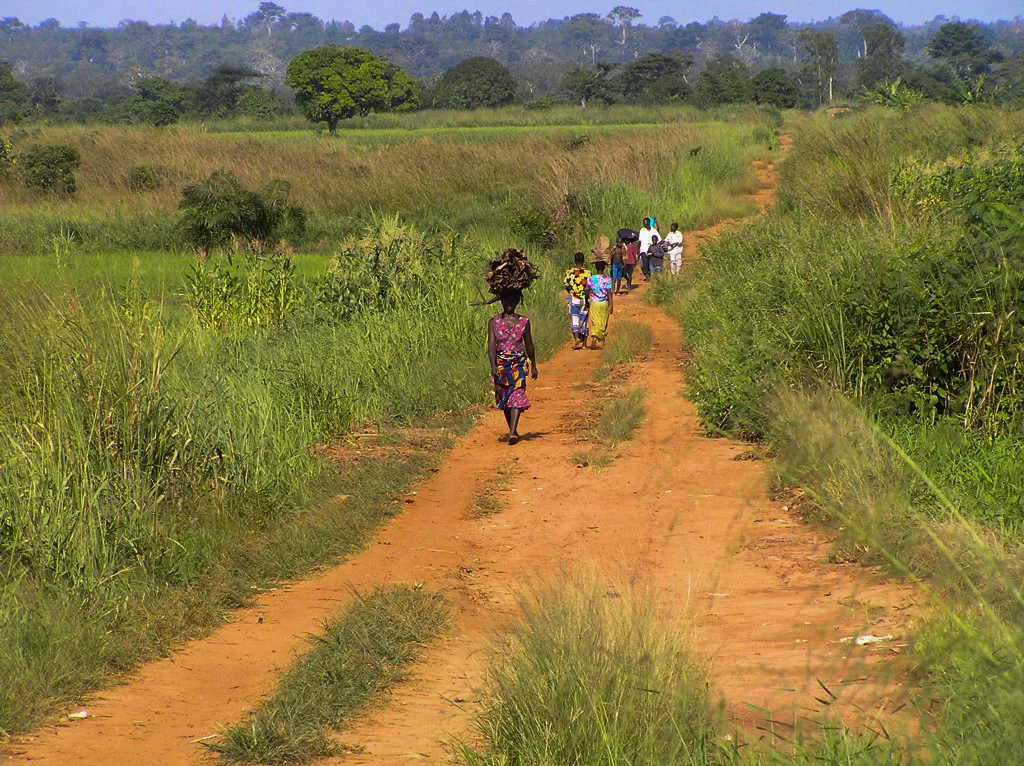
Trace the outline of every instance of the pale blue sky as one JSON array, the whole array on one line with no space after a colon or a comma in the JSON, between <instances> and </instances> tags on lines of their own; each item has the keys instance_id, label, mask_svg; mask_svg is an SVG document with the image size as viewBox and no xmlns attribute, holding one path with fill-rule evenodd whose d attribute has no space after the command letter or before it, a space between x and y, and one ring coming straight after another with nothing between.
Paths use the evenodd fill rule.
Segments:
<instances>
[{"instance_id":1,"label":"pale blue sky","mask_svg":"<svg viewBox=\"0 0 1024 766\"><path fill-rule=\"evenodd\" d=\"M990 21L1024 16L1024 0L910 0L876 3L869 0L859 5L855 0L721 0L715 3L681 4L672 0L630 1L645 14L640 23L654 24L661 15L672 15L678 22L705 21L712 17L748 19L764 11L784 13L793 21L806 21L836 16L855 7L878 8L899 22L916 23L941 15ZM153 22L181 21L190 17L202 23L219 22L223 14L233 19L239 19L256 9L260 0L181 0L171 3L148 0L131 3L113 0L0 0L0 17L15 16L25 23L33 25L48 17L54 17L68 27L85 20L92 26L115 26L122 18ZM585 12L605 13L623 0L606 0L606 7L576 0L523 0L513 3L503 0L485 0L470 4L463 0L390 0L374 3L337 3L330 0L303 0L294 4L284 0L275 0L289 11L308 11L323 19L351 20L357 27L367 23L379 29L389 22L399 22L404 28L413 12L449 14L466 9L499 16L508 9L519 25Z\"/></svg>"}]
</instances>

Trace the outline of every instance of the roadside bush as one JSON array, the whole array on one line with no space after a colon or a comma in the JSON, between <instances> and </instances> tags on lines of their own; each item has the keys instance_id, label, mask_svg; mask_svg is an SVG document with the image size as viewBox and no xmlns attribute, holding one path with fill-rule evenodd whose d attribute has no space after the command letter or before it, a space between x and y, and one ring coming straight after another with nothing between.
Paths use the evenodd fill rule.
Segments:
<instances>
[{"instance_id":1,"label":"roadside bush","mask_svg":"<svg viewBox=\"0 0 1024 766\"><path fill-rule=\"evenodd\" d=\"M508 224L513 235L522 239L528 244L544 250L552 249L557 243L558 238L557 231L553 217L550 212L537 207L528 206L520 208L511 214Z\"/></svg>"},{"instance_id":2,"label":"roadside bush","mask_svg":"<svg viewBox=\"0 0 1024 766\"><path fill-rule=\"evenodd\" d=\"M259 192L246 189L234 174L226 171L215 171L208 179L190 184L183 188L179 209L183 210L180 222L181 236L187 245L205 254L239 240L251 247L283 237L300 238L305 232L306 213L303 208L288 201L290 183L280 179L272 181Z\"/></svg>"},{"instance_id":3,"label":"roadside bush","mask_svg":"<svg viewBox=\"0 0 1024 766\"><path fill-rule=\"evenodd\" d=\"M156 169L148 166L138 166L131 169L127 178L128 187L133 191L151 191L160 187L160 178Z\"/></svg>"},{"instance_id":4,"label":"roadside bush","mask_svg":"<svg viewBox=\"0 0 1024 766\"><path fill-rule=\"evenodd\" d=\"M60 145L36 145L25 155L20 164L20 172L22 183L27 187L63 195L73 194L76 190L76 180L75 173L81 162L80 154L75 147Z\"/></svg>"},{"instance_id":5,"label":"roadside bush","mask_svg":"<svg viewBox=\"0 0 1024 766\"><path fill-rule=\"evenodd\" d=\"M1019 251L1024 242L1024 227L1021 222L1024 209L1024 155L1019 147L999 147L989 152L947 161L931 166L911 161L902 164L897 170L893 185L896 192L902 194L924 209L952 215L968 229L973 245L999 259L1005 250Z\"/></svg>"}]
</instances>

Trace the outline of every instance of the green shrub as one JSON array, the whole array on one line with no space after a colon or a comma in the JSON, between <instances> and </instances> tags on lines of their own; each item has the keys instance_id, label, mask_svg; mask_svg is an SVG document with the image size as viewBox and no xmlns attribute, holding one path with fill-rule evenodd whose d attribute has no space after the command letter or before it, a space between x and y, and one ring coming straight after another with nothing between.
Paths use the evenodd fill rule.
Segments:
<instances>
[{"instance_id":1,"label":"green shrub","mask_svg":"<svg viewBox=\"0 0 1024 766\"><path fill-rule=\"evenodd\" d=\"M903 83L902 78L898 77L894 80L886 79L876 84L871 88L864 88L861 97L864 102L896 109L906 110L926 100L924 94L909 87Z\"/></svg>"},{"instance_id":2,"label":"green shrub","mask_svg":"<svg viewBox=\"0 0 1024 766\"><path fill-rule=\"evenodd\" d=\"M138 166L131 169L128 175L127 180L128 187L133 191L151 191L160 187L160 178L156 169L149 166Z\"/></svg>"},{"instance_id":3,"label":"green shrub","mask_svg":"<svg viewBox=\"0 0 1024 766\"><path fill-rule=\"evenodd\" d=\"M542 249L552 249L557 243L558 239L556 226L551 213L538 207L527 206L519 209L511 214L508 225L512 233L523 240L529 245Z\"/></svg>"},{"instance_id":4,"label":"green shrub","mask_svg":"<svg viewBox=\"0 0 1024 766\"><path fill-rule=\"evenodd\" d=\"M932 166L910 160L900 165L895 174L893 185L896 192L904 195L920 207L933 212L951 214L966 227L971 235L971 245L999 259L1006 250L1019 251L1024 242L1024 227L1021 222L1024 209L1024 154L1019 147L998 147L990 151L945 161Z\"/></svg>"},{"instance_id":5,"label":"green shrub","mask_svg":"<svg viewBox=\"0 0 1024 766\"><path fill-rule=\"evenodd\" d=\"M81 162L80 154L75 147L59 145L35 145L22 159L20 165L21 182L27 187L63 195L73 194L76 190L76 181L75 172Z\"/></svg>"},{"instance_id":6,"label":"green shrub","mask_svg":"<svg viewBox=\"0 0 1024 766\"><path fill-rule=\"evenodd\" d=\"M226 171L215 171L208 179L190 184L183 188L179 207L183 212L180 221L181 236L186 244L205 254L225 246L237 239L250 246L268 242L289 233L299 238L305 231L306 214L304 209L288 201L290 183L281 179L270 182L260 193L246 189L234 174Z\"/></svg>"},{"instance_id":7,"label":"green shrub","mask_svg":"<svg viewBox=\"0 0 1024 766\"><path fill-rule=\"evenodd\" d=\"M573 136L568 140L566 145L568 150L576 150L581 149L589 145L591 141L591 138L589 134L578 134Z\"/></svg>"},{"instance_id":8,"label":"green shrub","mask_svg":"<svg viewBox=\"0 0 1024 766\"><path fill-rule=\"evenodd\" d=\"M280 97L261 88L256 87L245 90L239 97L235 109L238 114L260 120L270 119L281 113L283 105Z\"/></svg>"},{"instance_id":9,"label":"green shrub","mask_svg":"<svg viewBox=\"0 0 1024 766\"><path fill-rule=\"evenodd\" d=\"M0 137L0 180L9 178L15 165L14 151L13 144L5 138Z\"/></svg>"}]
</instances>

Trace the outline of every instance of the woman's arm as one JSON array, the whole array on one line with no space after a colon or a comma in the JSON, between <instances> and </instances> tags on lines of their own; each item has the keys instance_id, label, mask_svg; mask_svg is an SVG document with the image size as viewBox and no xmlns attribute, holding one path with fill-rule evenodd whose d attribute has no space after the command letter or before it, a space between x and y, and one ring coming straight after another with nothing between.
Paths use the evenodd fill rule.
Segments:
<instances>
[{"instance_id":1,"label":"woman's arm","mask_svg":"<svg viewBox=\"0 0 1024 766\"><path fill-rule=\"evenodd\" d=\"M609 316L613 313L614 309L613 300L614 295L614 291L610 289L607 294L609 306Z\"/></svg>"},{"instance_id":2,"label":"woman's arm","mask_svg":"<svg viewBox=\"0 0 1024 766\"><path fill-rule=\"evenodd\" d=\"M498 371L497 366L497 355L496 342L494 334L494 323L495 319L493 316L488 323L488 355L492 376L496 376Z\"/></svg>"},{"instance_id":3,"label":"woman's arm","mask_svg":"<svg viewBox=\"0 0 1024 766\"><path fill-rule=\"evenodd\" d=\"M523 339L528 358L530 362L531 372L531 378L535 380L538 376L538 372L535 354L535 349L532 337L532 328L529 318L525 327Z\"/></svg>"}]
</instances>

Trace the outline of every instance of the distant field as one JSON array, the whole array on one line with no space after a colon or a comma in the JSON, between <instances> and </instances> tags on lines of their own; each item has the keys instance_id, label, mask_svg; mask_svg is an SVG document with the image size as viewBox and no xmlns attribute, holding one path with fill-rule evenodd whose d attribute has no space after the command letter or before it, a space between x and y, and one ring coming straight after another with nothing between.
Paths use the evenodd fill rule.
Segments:
<instances>
[{"instance_id":1,"label":"distant field","mask_svg":"<svg viewBox=\"0 0 1024 766\"><path fill-rule=\"evenodd\" d=\"M169 127L49 128L23 131L13 137L18 149L38 143L76 146L83 157L75 196L58 200L11 183L0 184L0 254L48 255L62 236L73 236L78 252L145 251L174 249L178 245L173 227L182 186L219 170L230 170L251 188L280 177L292 183L292 198L310 211L311 227L305 242L292 243L300 249L331 252L340 238L362 229L377 213L397 213L432 230L474 231L474 236L501 240L509 219L525 208L538 207L565 217L567 205L586 204L578 229L588 237L602 226L639 225L640 217L655 209L687 228L706 224L747 205L739 188L732 195L720 184L729 177L742 183L746 161L769 148L775 126L772 115L750 109L725 114L718 122L692 109L563 109L539 112L512 109L469 114L457 119L451 112L368 118L362 128L340 130L334 138L308 129L261 133L213 132L194 124ZM142 166L154 169L161 185L152 191L132 191L127 182L131 170Z\"/></svg>"}]
</instances>

